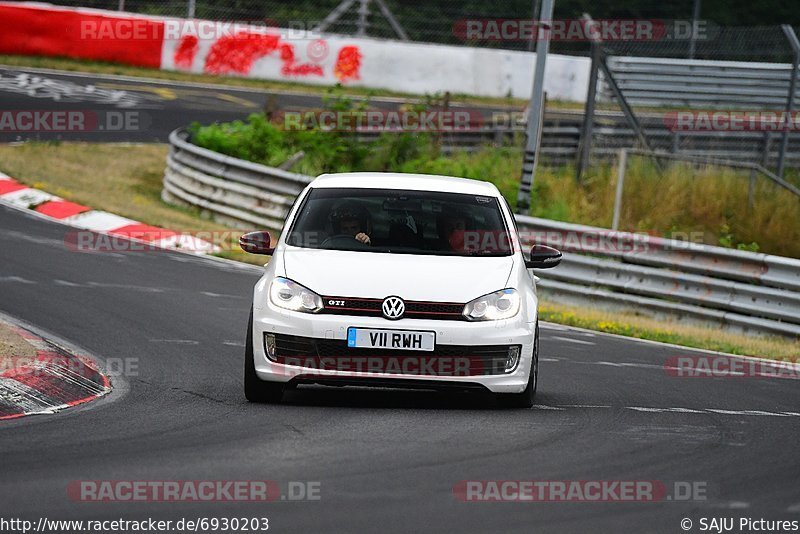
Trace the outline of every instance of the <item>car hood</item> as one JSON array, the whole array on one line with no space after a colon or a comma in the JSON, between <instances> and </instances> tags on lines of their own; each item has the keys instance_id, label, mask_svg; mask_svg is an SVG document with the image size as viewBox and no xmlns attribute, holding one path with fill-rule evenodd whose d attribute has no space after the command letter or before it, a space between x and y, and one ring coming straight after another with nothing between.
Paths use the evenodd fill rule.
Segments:
<instances>
[{"instance_id":1,"label":"car hood","mask_svg":"<svg viewBox=\"0 0 800 534\"><path fill-rule=\"evenodd\" d=\"M467 302L480 296L506 287L514 261L513 256L490 257L425 256L421 255L302 249L289 247L282 254L286 276L321 295L332 296L372 298L384 298L393 294L407 300L416 300L446 302Z\"/></svg>"}]
</instances>

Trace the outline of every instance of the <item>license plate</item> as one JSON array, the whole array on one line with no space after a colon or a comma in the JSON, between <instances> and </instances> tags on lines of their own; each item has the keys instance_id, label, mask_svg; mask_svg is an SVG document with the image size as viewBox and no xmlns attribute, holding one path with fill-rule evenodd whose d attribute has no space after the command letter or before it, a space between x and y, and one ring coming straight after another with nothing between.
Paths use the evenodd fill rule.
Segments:
<instances>
[{"instance_id":1,"label":"license plate","mask_svg":"<svg viewBox=\"0 0 800 534\"><path fill-rule=\"evenodd\" d=\"M392 330L349 327L347 337L348 347L357 347L425 351L433 351L435 344L435 333L424 331Z\"/></svg>"}]
</instances>

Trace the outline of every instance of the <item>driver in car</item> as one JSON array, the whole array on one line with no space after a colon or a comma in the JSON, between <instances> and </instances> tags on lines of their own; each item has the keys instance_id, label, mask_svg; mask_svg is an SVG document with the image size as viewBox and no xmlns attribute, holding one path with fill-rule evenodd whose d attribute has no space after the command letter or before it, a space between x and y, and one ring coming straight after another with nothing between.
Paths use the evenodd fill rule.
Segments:
<instances>
[{"instance_id":1,"label":"driver in car","mask_svg":"<svg viewBox=\"0 0 800 534\"><path fill-rule=\"evenodd\" d=\"M333 209L330 215L331 223L335 234L351 236L358 241L366 245L371 245L371 240L368 234L369 230L369 214L365 208L349 203Z\"/></svg>"}]
</instances>

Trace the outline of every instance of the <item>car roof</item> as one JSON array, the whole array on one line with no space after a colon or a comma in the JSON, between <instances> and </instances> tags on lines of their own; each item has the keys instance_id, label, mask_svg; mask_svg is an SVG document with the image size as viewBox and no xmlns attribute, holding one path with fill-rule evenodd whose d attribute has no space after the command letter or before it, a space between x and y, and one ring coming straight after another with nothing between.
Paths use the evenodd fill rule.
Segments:
<instances>
[{"instance_id":1,"label":"car roof","mask_svg":"<svg viewBox=\"0 0 800 534\"><path fill-rule=\"evenodd\" d=\"M341 173L323 174L312 181L310 185L314 188L352 188L393 189L427 191L450 192L468 194L475 194L500 197L500 193L494 184L484 181L448 176L421 174L370 172L354 172L352 173Z\"/></svg>"}]
</instances>

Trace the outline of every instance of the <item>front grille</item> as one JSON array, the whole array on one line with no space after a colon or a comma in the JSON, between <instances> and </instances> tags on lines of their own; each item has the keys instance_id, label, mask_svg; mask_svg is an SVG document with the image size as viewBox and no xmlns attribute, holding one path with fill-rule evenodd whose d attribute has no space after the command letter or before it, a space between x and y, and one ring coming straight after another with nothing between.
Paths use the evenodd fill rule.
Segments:
<instances>
[{"instance_id":1,"label":"front grille","mask_svg":"<svg viewBox=\"0 0 800 534\"><path fill-rule=\"evenodd\" d=\"M422 352L390 349L348 348L346 340L338 340L322 339L275 334L275 359L278 363L303 367L312 369L351 372L398 374L416 374L422 376L479 376L503 374L511 345L484 345L472 346L450 345L437 345L434 351Z\"/></svg>"},{"instance_id":2,"label":"front grille","mask_svg":"<svg viewBox=\"0 0 800 534\"><path fill-rule=\"evenodd\" d=\"M322 313L329 314L364 316L382 316L382 307L383 299L357 298L324 296ZM461 303L414 301L405 301L405 312L402 318L410 318L444 320L457 320L464 321L467 319L462 314L465 304Z\"/></svg>"}]
</instances>

